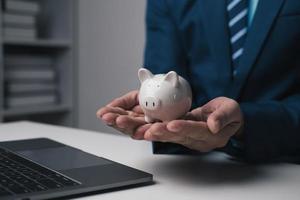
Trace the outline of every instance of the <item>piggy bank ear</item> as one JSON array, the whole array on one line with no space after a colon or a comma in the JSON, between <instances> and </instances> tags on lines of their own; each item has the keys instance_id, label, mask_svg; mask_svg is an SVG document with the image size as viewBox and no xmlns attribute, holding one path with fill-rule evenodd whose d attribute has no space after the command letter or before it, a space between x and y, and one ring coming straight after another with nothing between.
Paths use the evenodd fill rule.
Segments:
<instances>
[{"instance_id":1,"label":"piggy bank ear","mask_svg":"<svg viewBox=\"0 0 300 200\"><path fill-rule=\"evenodd\" d=\"M154 76L153 75L150 71L145 68L140 68L138 72L138 76L141 83L143 83L145 80L150 79Z\"/></svg>"},{"instance_id":2,"label":"piggy bank ear","mask_svg":"<svg viewBox=\"0 0 300 200\"><path fill-rule=\"evenodd\" d=\"M179 79L178 75L175 71L171 71L169 72L165 75L164 80L170 82L174 87L178 87L179 83Z\"/></svg>"}]
</instances>

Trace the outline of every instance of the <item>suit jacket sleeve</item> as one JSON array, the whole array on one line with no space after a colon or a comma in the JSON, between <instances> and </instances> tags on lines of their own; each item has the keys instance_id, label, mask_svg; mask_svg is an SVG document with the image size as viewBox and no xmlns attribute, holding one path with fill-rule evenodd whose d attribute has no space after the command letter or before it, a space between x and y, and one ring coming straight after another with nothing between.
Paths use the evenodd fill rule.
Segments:
<instances>
[{"instance_id":1,"label":"suit jacket sleeve","mask_svg":"<svg viewBox=\"0 0 300 200\"><path fill-rule=\"evenodd\" d=\"M299 158L300 154L300 102L300 94L288 97L281 101L268 101L256 103L241 103L241 108L244 115L245 124L243 133L244 135L244 157L250 161L262 161L288 158L294 161Z\"/></svg>"},{"instance_id":2,"label":"suit jacket sleeve","mask_svg":"<svg viewBox=\"0 0 300 200\"><path fill-rule=\"evenodd\" d=\"M188 79L187 74L186 59L184 49L181 43L177 33L176 27L174 23L171 19L170 14L168 11L168 8L164 0L147 0L146 17L146 42L144 56L144 66L148 69L155 74L160 73L165 73L172 70L176 71L179 74L187 79ZM171 143L167 143L153 142L153 153L162 154L183 154L198 153L180 145Z\"/></svg>"},{"instance_id":3,"label":"suit jacket sleeve","mask_svg":"<svg viewBox=\"0 0 300 200\"><path fill-rule=\"evenodd\" d=\"M169 71L173 70L182 76L186 77L186 61L184 49L182 45L179 37L174 23L171 19L170 14L164 0L148 0L147 4L146 17L146 42L144 56L144 65L154 73L165 73Z\"/></svg>"}]
</instances>

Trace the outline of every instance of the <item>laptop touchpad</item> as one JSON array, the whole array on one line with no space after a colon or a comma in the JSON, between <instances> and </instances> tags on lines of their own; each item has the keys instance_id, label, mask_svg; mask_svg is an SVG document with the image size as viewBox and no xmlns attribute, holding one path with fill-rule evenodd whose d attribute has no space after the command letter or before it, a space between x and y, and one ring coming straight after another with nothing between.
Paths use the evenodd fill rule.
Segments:
<instances>
[{"instance_id":1,"label":"laptop touchpad","mask_svg":"<svg viewBox=\"0 0 300 200\"><path fill-rule=\"evenodd\" d=\"M57 148L50 148L34 150L18 151L16 152L23 156L29 159L45 166L51 168L55 170L63 170L75 168L89 167L90 166L110 164L113 163L108 160L104 159L103 159L76 149L68 147L61 147Z\"/></svg>"}]
</instances>

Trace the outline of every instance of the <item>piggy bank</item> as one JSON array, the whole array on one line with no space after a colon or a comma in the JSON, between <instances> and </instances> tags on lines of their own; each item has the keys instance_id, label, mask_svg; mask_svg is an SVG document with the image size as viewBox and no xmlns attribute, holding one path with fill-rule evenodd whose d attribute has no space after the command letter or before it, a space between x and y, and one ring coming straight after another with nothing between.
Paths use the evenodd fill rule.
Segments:
<instances>
[{"instance_id":1,"label":"piggy bank","mask_svg":"<svg viewBox=\"0 0 300 200\"><path fill-rule=\"evenodd\" d=\"M180 118L186 114L190 110L192 101L192 94L191 89L189 83L175 72L171 71L166 74L159 74L153 75L148 69L142 68L138 70L138 75L141 85L139 92L139 103L145 115L145 122L151 123L157 121L169 121Z\"/></svg>"}]
</instances>

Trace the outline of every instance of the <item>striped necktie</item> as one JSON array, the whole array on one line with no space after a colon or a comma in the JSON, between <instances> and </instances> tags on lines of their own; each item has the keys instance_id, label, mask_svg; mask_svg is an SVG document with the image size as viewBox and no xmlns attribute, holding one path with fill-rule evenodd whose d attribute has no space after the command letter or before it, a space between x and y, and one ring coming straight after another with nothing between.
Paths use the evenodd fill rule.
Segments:
<instances>
[{"instance_id":1,"label":"striped necktie","mask_svg":"<svg viewBox=\"0 0 300 200\"><path fill-rule=\"evenodd\" d=\"M243 53L243 48L246 37L247 31L247 23L248 9L248 5L247 0L227 0L228 21L228 25L230 34L231 52L232 63L233 71L233 77L236 74L239 61L239 60Z\"/></svg>"}]
</instances>

